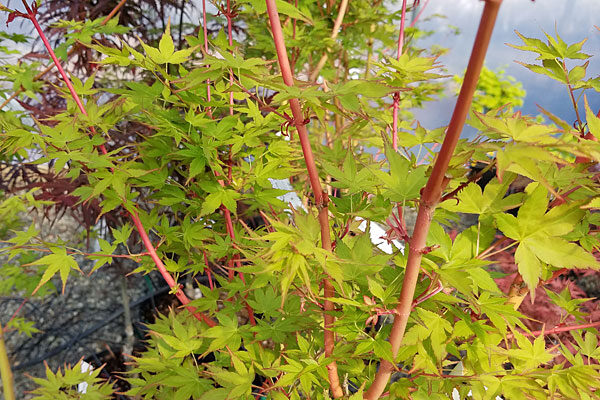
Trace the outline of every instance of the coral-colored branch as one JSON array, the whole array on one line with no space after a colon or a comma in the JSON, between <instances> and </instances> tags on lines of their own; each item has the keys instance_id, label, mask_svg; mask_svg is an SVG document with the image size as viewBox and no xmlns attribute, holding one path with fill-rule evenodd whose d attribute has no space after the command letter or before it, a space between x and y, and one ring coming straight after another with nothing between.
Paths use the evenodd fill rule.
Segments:
<instances>
[{"instance_id":1,"label":"coral-colored branch","mask_svg":"<svg viewBox=\"0 0 600 400\"><path fill-rule=\"evenodd\" d=\"M131 213L132 220L138 231L144 245L147 249L150 256L156 265L159 271L170 288L176 290L175 295L186 308L199 320L204 322L211 327L218 325L203 313L197 312L195 308L191 306L187 306L190 302L185 294L174 280L157 254L143 226L139 217L135 211Z\"/></svg>"},{"instance_id":2,"label":"coral-colored branch","mask_svg":"<svg viewBox=\"0 0 600 400\"><path fill-rule=\"evenodd\" d=\"M228 41L230 47L234 46L233 45L232 30L232 11L230 3L230 0L227 0L227 7L225 15L227 20ZM233 103L234 105L233 91L230 91L229 96L229 114L233 116ZM231 68L229 70L229 76L230 86L233 86L233 72ZM229 170L231 171L231 166L229 166Z\"/></svg>"},{"instance_id":3,"label":"coral-colored branch","mask_svg":"<svg viewBox=\"0 0 600 400\"><path fill-rule=\"evenodd\" d=\"M318 217L320 225L322 246L325 250L332 251L328 212L328 197L323 191L319 178L301 107L297 98L291 98L289 102L300 141L311 185L315 199L315 203L319 211ZM294 86L293 74L291 70L275 0L266 0L266 5L280 68L284 82L288 86ZM335 335L331 329L335 320L334 316L330 313L334 310L334 304L330 300L324 300L324 332L325 356L330 358L333 353L335 341ZM330 387L333 397L338 399L344 395L340 384L336 362L332 361L327 367ZM326 277L323 281L325 299L334 297L335 291L330 280Z\"/></svg>"},{"instance_id":4,"label":"coral-colored branch","mask_svg":"<svg viewBox=\"0 0 600 400\"><path fill-rule=\"evenodd\" d=\"M401 18L399 35L397 49L397 59L399 59L403 51L404 38L405 30L405 22L406 14L407 0L403 0L402 7Z\"/></svg>"},{"instance_id":5,"label":"coral-colored branch","mask_svg":"<svg viewBox=\"0 0 600 400\"><path fill-rule=\"evenodd\" d=\"M445 174L458 141L472 101L473 96L482 67L499 8L502 0L487 0L485 5L462 87L444 140L431 174L423 191L413 235L409 243L409 251L403 284L389 341L391 345L393 357L397 356L406 328L412 305L423 253L426 248L426 240L435 208L440 200L442 192L447 182ZM365 394L365 399L372 400L378 399L383 392L395 367L393 363L382 359L378 371L372 384Z\"/></svg>"},{"instance_id":6,"label":"coral-colored branch","mask_svg":"<svg viewBox=\"0 0 600 400\"><path fill-rule=\"evenodd\" d=\"M174 290L177 297L183 305L187 305L190 301L182 290L178 287L173 279L158 256L136 212L134 210L130 215L150 256L152 258L164 279L172 290ZM27 11L28 17L32 22L53 61L70 92L72 97L82 114L87 116L87 113L80 98L76 92L70 80L56 56L50 44L37 20L35 11L31 9L25 0L22 1ZM216 326L216 323L204 314L196 312L194 307L186 307L196 318L210 326ZM103 154L107 154L106 148L102 144L98 147ZM97 134L93 126L89 128L93 134Z\"/></svg>"},{"instance_id":7,"label":"coral-colored branch","mask_svg":"<svg viewBox=\"0 0 600 400\"><path fill-rule=\"evenodd\" d=\"M211 268L210 268L207 256L206 251L203 251L204 260L206 268L206 272L208 279L209 284L209 288L212 290L214 290L214 284L212 279L212 275Z\"/></svg>"}]
</instances>

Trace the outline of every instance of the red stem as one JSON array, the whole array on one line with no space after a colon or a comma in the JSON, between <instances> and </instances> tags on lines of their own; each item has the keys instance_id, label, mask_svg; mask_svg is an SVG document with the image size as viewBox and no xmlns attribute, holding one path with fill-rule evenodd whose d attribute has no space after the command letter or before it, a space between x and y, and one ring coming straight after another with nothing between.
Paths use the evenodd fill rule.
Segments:
<instances>
[{"instance_id":1,"label":"red stem","mask_svg":"<svg viewBox=\"0 0 600 400\"><path fill-rule=\"evenodd\" d=\"M72 97L82 114L86 116L88 115L84 107L80 98L76 92L70 80L56 56L51 45L50 44L37 20L35 13L31 9L25 0L22 0L27 12L29 18L33 24L47 50L51 58L56 66ZM102 153L106 156L107 152L105 146L103 145L98 146ZM89 127L93 134L97 134L94 127Z\"/></svg>"},{"instance_id":2,"label":"red stem","mask_svg":"<svg viewBox=\"0 0 600 400\"><path fill-rule=\"evenodd\" d=\"M21 303L17 309L12 315L9 320L4 326L2 329L5 334L7 332L8 326L12 320L14 320L20 311L27 302L29 299L27 296Z\"/></svg>"},{"instance_id":3,"label":"red stem","mask_svg":"<svg viewBox=\"0 0 600 400\"><path fill-rule=\"evenodd\" d=\"M227 19L228 41L230 47L233 47L232 28L232 12L230 2L230 0L227 0L227 9L225 14ZM256 321L253 308L249 304L247 301L247 295L244 298L244 305L247 311L249 320L251 326L256 326ZM231 218L231 214L225 206L225 214L228 228L232 242L235 242L235 232L233 228L233 224ZM231 146L228 161L228 183L231 184L232 180L232 161ZM230 91L229 96L229 115L233 115L234 111L233 107L234 103L233 91ZM238 254L233 255L233 261L238 269L241 268L241 262ZM234 76L231 67L229 70L229 77L230 87L233 87L234 83ZM246 284L244 274L240 271L238 271L241 281ZM232 280L234 276L234 269L229 269L229 279ZM233 54L233 49L230 50Z\"/></svg>"},{"instance_id":4,"label":"red stem","mask_svg":"<svg viewBox=\"0 0 600 400\"><path fill-rule=\"evenodd\" d=\"M592 328L596 327L600 327L600 321L591 323L578 325L564 326L558 327L548 330L542 330L530 332L531 333L525 332L519 332L525 336L534 336L554 334L576 330ZM506 336L510 338L514 336L512 333Z\"/></svg>"},{"instance_id":5,"label":"red stem","mask_svg":"<svg viewBox=\"0 0 600 400\"><path fill-rule=\"evenodd\" d=\"M397 356L406 328L414 296L421 263L422 255L426 247L426 240L435 208L440 200L441 194L447 182L445 175L468 113L477 83L480 74L499 8L502 0L487 0L483 12L463 84L444 140L431 174L423 191L413 235L409 243L409 251L403 284L389 341L391 345L393 357ZM378 399L383 392L395 367L393 363L382 359L378 371L372 384L365 394L365 399L372 400Z\"/></svg>"},{"instance_id":6,"label":"red stem","mask_svg":"<svg viewBox=\"0 0 600 400\"><path fill-rule=\"evenodd\" d=\"M298 133L311 185L315 199L315 203L319 211L318 218L320 223L322 247L330 252L332 248L328 215L328 199L322 188L311 147L301 107L297 98L291 98L289 102L293 117L293 121ZM280 68L284 83L288 86L295 86L288 57L283 34L275 0L266 0L266 5ZM326 357L332 357L335 343L335 335L331 330L336 318L331 314L334 309L334 303L327 299L335 297L335 291L330 280L326 277L323 281L324 293L324 333L325 353ZM333 360L327 367L330 387L333 397L338 399L344 395L341 387L337 370L337 363Z\"/></svg>"},{"instance_id":7,"label":"red stem","mask_svg":"<svg viewBox=\"0 0 600 400\"><path fill-rule=\"evenodd\" d=\"M211 327L218 325L213 320L209 318L203 313L196 312L195 307L187 306L190 301L185 294L174 280L157 254L145 230L137 213L135 211L131 213L132 219L148 252L164 279L171 289L176 288L175 295L186 308L199 320L204 322Z\"/></svg>"},{"instance_id":8,"label":"red stem","mask_svg":"<svg viewBox=\"0 0 600 400\"><path fill-rule=\"evenodd\" d=\"M214 290L214 286L212 278L211 268L210 268L207 256L206 251L203 251L204 260L206 268L206 273L208 278L209 284L209 288L212 290Z\"/></svg>"},{"instance_id":9,"label":"red stem","mask_svg":"<svg viewBox=\"0 0 600 400\"><path fill-rule=\"evenodd\" d=\"M404 38L405 28L405 22L406 12L407 0L403 0L401 18L400 30L399 35L398 42L397 55L397 59L399 59L402 53L403 49Z\"/></svg>"},{"instance_id":10,"label":"red stem","mask_svg":"<svg viewBox=\"0 0 600 400\"><path fill-rule=\"evenodd\" d=\"M133 222L149 254L155 263L161 274L171 289L176 290L175 295L183 305L187 305L189 300L183 291L178 287L173 279L158 256L136 212L134 211L130 213ZM35 14L26 2L26 0L22 0L27 11L28 17L32 22L34 26L65 83L68 88L73 99L76 103L81 113L86 116L88 115L68 76L62 67L38 22ZM197 313L194 307L186 307L196 318L210 326L216 326L215 322L202 313ZM103 154L107 154L106 148L101 144L99 148ZM93 126L89 128L93 134L97 134Z\"/></svg>"}]
</instances>

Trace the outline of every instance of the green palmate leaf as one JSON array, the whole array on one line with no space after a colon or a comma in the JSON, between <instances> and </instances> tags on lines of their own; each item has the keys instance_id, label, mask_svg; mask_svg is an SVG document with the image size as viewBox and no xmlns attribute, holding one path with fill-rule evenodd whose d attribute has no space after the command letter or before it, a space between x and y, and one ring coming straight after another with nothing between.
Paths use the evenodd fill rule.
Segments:
<instances>
[{"instance_id":1,"label":"green palmate leaf","mask_svg":"<svg viewBox=\"0 0 600 400\"><path fill-rule=\"evenodd\" d=\"M505 196L508 189L515 176L514 174L505 174L501 183L495 178L486 185L483 192L478 184L474 183L469 184L457 194L456 199L451 199L441 204L441 207L452 211L456 211L465 213L484 214L495 213L507 210L515 207L519 205L522 197L518 195Z\"/></svg>"},{"instance_id":2,"label":"green palmate leaf","mask_svg":"<svg viewBox=\"0 0 600 400\"><path fill-rule=\"evenodd\" d=\"M516 218L508 214L501 214L495 215L497 226L505 235L519 242L515 255L515 259L519 270L530 290L533 300L535 289L542 275L543 267L546 264L561 268L590 268L599 269L600 265L593 255L574 243L569 242L561 237L572 231L581 220L584 214L577 203L568 205L564 204L546 212L548 205L547 191L542 185L537 184L528 186L528 195Z\"/></svg>"},{"instance_id":3,"label":"green palmate leaf","mask_svg":"<svg viewBox=\"0 0 600 400\"><path fill-rule=\"evenodd\" d=\"M219 325L208 329L201 334L201 337L212 339L208 348L205 353L207 354L213 351L227 347L231 350L236 350L240 347L241 339L238 330L237 321L223 315L219 315Z\"/></svg>"},{"instance_id":4,"label":"green palmate leaf","mask_svg":"<svg viewBox=\"0 0 600 400\"><path fill-rule=\"evenodd\" d=\"M165 31L160 40L159 44L159 48L160 52L163 57L168 58L173 54L175 48L173 42L171 35L170 28L170 21L168 21Z\"/></svg>"},{"instance_id":5,"label":"green palmate leaf","mask_svg":"<svg viewBox=\"0 0 600 400\"><path fill-rule=\"evenodd\" d=\"M518 349L512 349L507 352L516 365L521 364L521 368L525 370L531 370L538 367L539 365L547 362L554 358L554 355L549 352L545 347L545 340L544 335L539 335L531 344L530 339L517 332L514 333L520 348Z\"/></svg>"},{"instance_id":6,"label":"green palmate leaf","mask_svg":"<svg viewBox=\"0 0 600 400\"><path fill-rule=\"evenodd\" d=\"M10 243L14 243L15 245L20 246L24 245L36 236L38 235L39 231L35 228L35 224L31 224L27 230L28 231L21 231L17 232L15 236L9 240Z\"/></svg>"},{"instance_id":7,"label":"green palmate leaf","mask_svg":"<svg viewBox=\"0 0 600 400\"><path fill-rule=\"evenodd\" d=\"M587 298L579 299L572 299L570 289L567 285L559 294L555 293L550 290L546 289L545 290L548 295L552 300L555 304L567 311L568 313L577 317L584 317L586 314L577 311L582 303L591 300ZM560 316L563 318L563 315Z\"/></svg>"},{"instance_id":8,"label":"green palmate leaf","mask_svg":"<svg viewBox=\"0 0 600 400\"><path fill-rule=\"evenodd\" d=\"M344 160L343 166L341 170L326 162L323 163L323 169L336 180L330 184L335 187L348 189L350 195L365 191L372 191L374 184L373 172L367 167L357 166L355 155L350 151L348 151Z\"/></svg>"},{"instance_id":9,"label":"green palmate leaf","mask_svg":"<svg viewBox=\"0 0 600 400\"><path fill-rule=\"evenodd\" d=\"M534 38L529 38L524 36L517 31L515 32L521 39L524 43L523 47L510 44L508 45L514 48L525 51L529 51L538 53L539 55L538 59L553 59L562 56L554 47L549 44L544 43L542 40Z\"/></svg>"},{"instance_id":10,"label":"green palmate leaf","mask_svg":"<svg viewBox=\"0 0 600 400\"><path fill-rule=\"evenodd\" d=\"M34 327L35 321L28 321L21 317L16 317L11 319L6 326L11 329L16 329L20 333L26 334L30 339L33 334L40 332L40 330Z\"/></svg>"},{"instance_id":11,"label":"green palmate leaf","mask_svg":"<svg viewBox=\"0 0 600 400\"><path fill-rule=\"evenodd\" d=\"M535 289L542 275L542 263L535 255L528 245L522 243L517 248L515 255L515 261L517 264L519 272L527 286L529 287L532 299L533 302L535 298Z\"/></svg>"},{"instance_id":12,"label":"green palmate leaf","mask_svg":"<svg viewBox=\"0 0 600 400\"><path fill-rule=\"evenodd\" d=\"M401 155L388 146L386 149L386 154L390 167L390 174L380 170L374 171L376 176L385 184L385 189L384 194L391 201L401 203L418 197L421 189L425 184L427 179L425 174L427 169L425 165L415 167L411 165L411 161Z\"/></svg>"},{"instance_id":13,"label":"green palmate leaf","mask_svg":"<svg viewBox=\"0 0 600 400\"><path fill-rule=\"evenodd\" d=\"M92 371L83 371L81 367L83 361L80 361L72 367L65 367L64 372L58 370L56 374L52 372L48 366L46 366L46 378L32 378L39 387L32 391L35 400L48 400L60 398L65 399L82 399L107 400L111 398L113 390L111 384L107 382L103 382L98 376L103 368L96 368ZM87 383L87 390L85 394L79 393L77 385L81 383Z\"/></svg>"},{"instance_id":14,"label":"green palmate leaf","mask_svg":"<svg viewBox=\"0 0 600 400\"><path fill-rule=\"evenodd\" d=\"M538 258L545 263L559 267L568 268L577 268L588 269L586 268L600 269L600 265L594 256L590 253L586 251L578 245L557 237L549 237L540 235L538 236L530 236L523 241Z\"/></svg>"},{"instance_id":15,"label":"green palmate leaf","mask_svg":"<svg viewBox=\"0 0 600 400\"><path fill-rule=\"evenodd\" d=\"M53 254L47 255L36 261L29 264L32 265L46 265L47 268L43 274L41 279L34 291L35 292L59 271L62 282L62 291L64 292L65 287L68 276L71 269L74 269L81 272L77 263L72 255L68 255L65 248L52 248L51 250Z\"/></svg>"},{"instance_id":16,"label":"green palmate leaf","mask_svg":"<svg viewBox=\"0 0 600 400\"><path fill-rule=\"evenodd\" d=\"M211 213L215 211L222 204L230 210L230 211L235 212L237 207L236 206L236 200L242 196L239 193L229 189L218 189L218 191L209 194L204 200L201 211L201 215L206 215Z\"/></svg>"},{"instance_id":17,"label":"green palmate leaf","mask_svg":"<svg viewBox=\"0 0 600 400\"><path fill-rule=\"evenodd\" d=\"M165 31L160 40L158 49L147 45L140 39L140 41L148 57L156 64L180 64L187 60L195 49L191 48L177 51L175 53L174 49L175 49L171 35L170 28L170 21L169 21L165 30Z\"/></svg>"}]
</instances>

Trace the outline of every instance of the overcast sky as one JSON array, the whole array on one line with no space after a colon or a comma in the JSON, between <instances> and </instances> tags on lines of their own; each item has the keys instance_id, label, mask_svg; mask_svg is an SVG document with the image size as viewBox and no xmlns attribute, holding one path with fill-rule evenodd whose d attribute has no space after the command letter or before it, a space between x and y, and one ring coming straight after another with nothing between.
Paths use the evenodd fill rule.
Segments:
<instances>
[{"instance_id":1,"label":"overcast sky","mask_svg":"<svg viewBox=\"0 0 600 400\"><path fill-rule=\"evenodd\" d=\"M574 118L567 91L563 86L541 75L536 74L515 63L514 60L533 62L532 58L525 53L509 47L504 43L522 44L513 30L517 30L525 36L544 39L543 30L554 36L555 26L563 40L570 44L588 38L583 50L593 55L588 68L588 77L598 76L600 72L600 32L593 25L600 25L600 0L537 0L533 2L529 0L504 0L502 4L486 60L486 65L491 68L505 67L508 74L516 77L528 92L523 112L537 114L536 102L571 123ZM477 0L430 0L423 14L422 19L437 13L447 16L445 20L436 19L419 25L424 29L436 30L435 34L422 44L437 44L450 48L450 52L439 60L449 68L449 73L460 74L466 67L475 34L483 8L484 2ZM447 125L456 99L448 98L415 113L426 127L430 128ZM587 92L590 104L594 110L600 109L600 97L597 93ZM449 35L451 30L447 25L453 25L459 28L461 32L458 36Z\"/></svg>"}]
</instances>

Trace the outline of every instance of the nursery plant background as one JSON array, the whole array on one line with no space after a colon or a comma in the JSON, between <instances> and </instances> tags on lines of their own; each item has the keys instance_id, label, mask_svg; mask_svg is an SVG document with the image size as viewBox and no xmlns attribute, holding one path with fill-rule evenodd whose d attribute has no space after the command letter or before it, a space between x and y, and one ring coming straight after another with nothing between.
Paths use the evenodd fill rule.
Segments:
<instances>
[{"instance_id":1,"label":"nursery plant background","mask_svg":"<svg viewBox=\"0 0 600 400\"><path fill-rule=\"evenodd\" d=\"M525 96L518 84L501 72L482 68L500 0L486 1L466 75L451 80L462 87L448 128L426 129L413 118L413 111L442 96L449 79L438 58L444 49L419 45L431 33L417 29L429 1L389 3L361 1L205 3L124 1L11 3L2 6L9 23L32 26L33 50L3 67L2 144L2 293L22 300L1 327L7 339L0 341L0 365L5 399L13 399L11 370L37 360L5 349L19 334L33 337L20 347L35 353L44 334L50 343L70 320L52 327L53 336L37 328L28 307L37 311L41 323L63 317L53 292L69 292L75 274L90 274L89 285L77 294L79 301L98 288L122 305L105 319L125 321L119 357L109 346L107 358L121 359L112 371L81 372L81 365L47 368L46 379L34 378L36 398L271 398L446 398L454 392L479 398L595 398L598 385L596 326L600 325L593 288L581 286L582 276L596 276L598 118L598 84L583 38L566 44L558 30L530 38L517 32L512 43L529 73L557 82L574 114L565 121L541 106L534 116L515 111ZM2 51L12 58L12 47L26 38L5 32ZM113 305L91 302L85 312L92 316ZM372 243L373 232L383 226L381 235L393 247ZM145 297L132 281L138 277L152 288ZM459 140L466 116L474 134ZM172 300L155 312L159 291ZM56 229L66 217L80 229ZM115 279L95 279L109 269ZM152 303L144 313L136 308L145 301Z\"/></svg>"}]
</instances>

